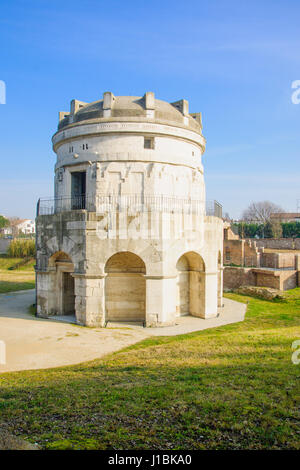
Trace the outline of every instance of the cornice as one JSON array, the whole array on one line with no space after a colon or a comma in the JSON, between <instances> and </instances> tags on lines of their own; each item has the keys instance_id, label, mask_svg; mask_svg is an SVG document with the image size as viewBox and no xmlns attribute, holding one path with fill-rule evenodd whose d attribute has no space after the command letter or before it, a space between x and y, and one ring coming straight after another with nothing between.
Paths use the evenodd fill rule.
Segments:
<instances>
[{"instance_id":1,"label":"cornice","mask_svg":"<svg viewBox=\"0 0 300 470\"><path fill-rule=\"evenodd\" d=\"M143 134L176 138L187 141L200 146L202 153L204 153L206 141L202 135L190 129L175 126L166 124L145 122L105 122L101 123L97 122L97 123L82 124L57 131L52 137L53 149L56 152L61 145L75 139L80 139L83 137L99 137L107 135L118 135L122 134L133 135L138 135Z\"/></svg>"}]
</instances>

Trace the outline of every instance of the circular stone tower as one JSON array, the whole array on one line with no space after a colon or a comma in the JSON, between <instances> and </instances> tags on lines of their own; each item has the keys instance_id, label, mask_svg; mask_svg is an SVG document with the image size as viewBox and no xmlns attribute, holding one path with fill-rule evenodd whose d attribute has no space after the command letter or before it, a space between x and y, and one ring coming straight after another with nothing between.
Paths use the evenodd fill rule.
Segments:
<instances>
[{"instance_id":1,"label":"circular stone tower","mask_svg":"<svg viewBox=\"0 0 300 470\"><path fill-rule=\"evenodd\" d=\"M202 160L205 144L200 113L189 113L187 100L170 103L155 99L154 93L148 92L142 97L115 96L110 92L105 92L102 100L89 103L72 100L70 112L60 112L58 130L53 137L53 148L57 156L55 171L55 198L38 202L37 233L37 309L40 316L75 314L78 323L93 326L103 326L109 321L143 322L148 327L174 324L176 317L188 314L204 318L215 316L222 303L222 252L223 228L221 218L205 215L205 189Z\"/></svg>"}]
</instances>

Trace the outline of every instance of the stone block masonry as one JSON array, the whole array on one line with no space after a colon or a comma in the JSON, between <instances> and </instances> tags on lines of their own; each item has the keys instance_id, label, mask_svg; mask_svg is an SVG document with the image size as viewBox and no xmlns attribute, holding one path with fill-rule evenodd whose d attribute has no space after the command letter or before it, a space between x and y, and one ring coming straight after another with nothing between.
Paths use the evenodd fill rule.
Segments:
<instances>
[{"instance_id":1,"label":"stone block masonry","mask_svg":"<svg viewBox=\"0 0 300 470\"><path fill-rule=\"evenodd\" d=\"M202 119L199 113L190 114L186 99L170 103L155 99L154 93L148 92L142 97L115 96L112 92L104 92L103 99L90 104L72 99L70 112L60 112L58 129L52 140L57 157L55 168L55 199L38 203L37 232L37 311L40 316L75 314L78 324L90 326L104 326L109 321L136 321L150 327L172 325L178 316L187 314L203 318L215 318L222 303L223 279L223 222L221 218L205 215L205 187L202 160L206 142L202 134Z\"/></svg>"},{"instance_id":2,"label":"stone block masonry","mask_svg":"<svg viewBox=\"0 0 300 470\"><path fill-rule=\"evenodd\" d=\"M224 290L226 291L234 289L245 285L252 286L269 287L281 290L286 290L295 288L300 286L300 273L299 269L289 269L289 270L257 268L231 267L225 266L223 275L224 283Z\"/></svg>"},{"instance_id":3,"label":"stone block masonry","mask_svg":"<svg viewBox=\"0 0 300 470\"><path fill-rule=\"evenodd\" d=\"M282 249L291 250L300 250L300 238L286 238L272 239L264 238L266 239L261 239L255 240L257 247L261 248L265 248L277 250L284 250Z\"/></svg>"}]
</instances>

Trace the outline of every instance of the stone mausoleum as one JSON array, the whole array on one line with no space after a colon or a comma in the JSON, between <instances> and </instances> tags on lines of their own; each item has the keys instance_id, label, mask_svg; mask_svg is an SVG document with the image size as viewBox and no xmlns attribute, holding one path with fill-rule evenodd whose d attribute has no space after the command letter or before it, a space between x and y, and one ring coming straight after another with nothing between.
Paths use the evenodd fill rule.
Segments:
<instances>
[{"instance_id":1,"label":"stone mausoleum","mask_svg":"<svg viewBox=\"0 0 300 470\"><path fill-rule=\"evenodd\" d=\"M115 96L110 92L104 92L102 100L89 103L73 100L69 112L60 112L58 128L52 140L57 159L55 167L55 194L53 199L40 199L37 208L37 262L36 266L37 288L37 315L43 317L58 315L75 315L78 324L90 326L105 326L108 321L142 322L146 326L154 327L175 324L177 316L190 315L206 319L217 316L222 299L223 224L219 205L215 203L214 210L207 213L202 158L205 148L205 139L202 134L201 113L189 113L189 103L185 100L170 103L156 99L153 92L147 92L143 97Z\"/></svg>"}]
</instances>

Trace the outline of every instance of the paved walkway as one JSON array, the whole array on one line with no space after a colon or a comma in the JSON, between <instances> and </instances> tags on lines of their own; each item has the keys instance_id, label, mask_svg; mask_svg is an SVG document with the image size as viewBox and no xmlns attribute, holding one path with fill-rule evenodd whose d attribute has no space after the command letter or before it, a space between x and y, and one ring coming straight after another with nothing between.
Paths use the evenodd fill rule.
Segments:
<instances>
[{"instance_id":1,"label":"paved walkway","mask_svg":"<svg viewBox=\"0 0 300 470\"><path fill-rule=\"evenodd\" d=\"M57 320L36 318L28 313L28 307L35 302L35 290L29 290L0 295L0 340L4 341L6 346L6 364L0 364L0 372L56 367L73 364L95 359L128 346L150 336L160 336L177 335L219 326L244 320L246 305L224 298L224 306L218 318L206 320L188 316L179 318L176 326L160 328L144 328L138 325L114 323L109 323L106 328L87 328Z\"/></svg>"},{"instance_id":2,"label":"paved walkway","mask_svg":"<svg viewBox=\"0 0 300 470\"><path fill-rule=\"evenodd\" d=\"M112 326L117 327L126 326L138 330L142 329L146 331L147 336L173 336L216 327L232 323L243 321L245 316L246 308L247 308L246 304L241 303L228 299L224 299L224 306L221 310L220 308L218 317L203 320L205 319L189 316L177 317L175 326L154 328L144 328L140 325L122 323L108 322L107 326L110 327Z\"/></svg>"}]
</instances>

